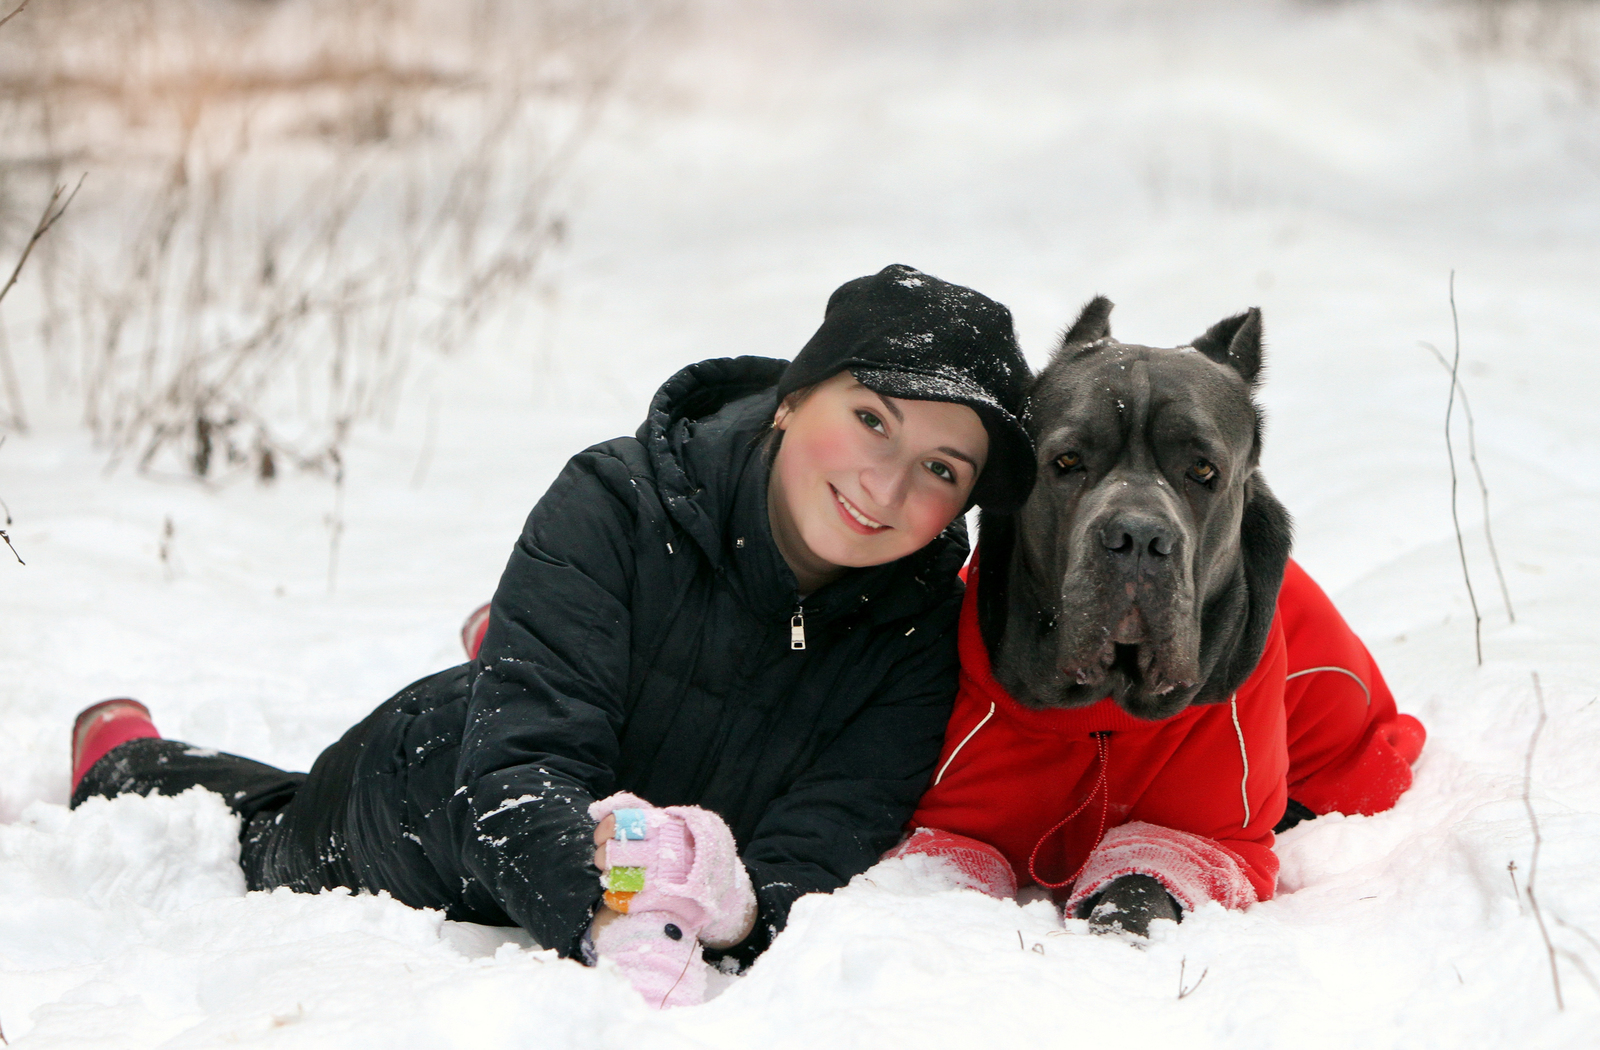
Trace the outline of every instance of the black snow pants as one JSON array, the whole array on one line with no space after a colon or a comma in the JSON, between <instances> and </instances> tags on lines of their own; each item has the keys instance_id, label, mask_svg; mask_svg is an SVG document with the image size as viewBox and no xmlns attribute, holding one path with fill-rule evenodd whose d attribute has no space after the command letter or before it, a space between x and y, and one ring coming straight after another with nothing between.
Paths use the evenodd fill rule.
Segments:
<instances>
[{"instance_id":1,"label":"black snow pants","mask_svg":"<svg viewBox=\"0 0 1600 1050\"><path fill-rule=\"evenodd\" d=\"M176 795L195 785L218 794L241 819L241 862L250 890L267 889L281 884L312 891L331 885L317 879L311 858L319 851L305 849L285 871L279 859L285 854L275 840L305 836L307 821L292 819L313 809L310 793L304 791L308 774L287 772L246 758L167 739L147 738L130 741L113 749L86 772L70 799L74 808L90 797L114 797L124 794ZM320 787L329 788L330 780L318 777Z\"/></svg>"},{"instance_id":2,"label":"black snow pants","mask_svg":"<svg viewBox=\"0 0 1600 1050\"><path fill-rule=\"evenodd\" d=\"M362 877L359 850L349 849L348 816L353 808L371 803L360 789L372 751L366 746L376 717L357 725L318 757L310 774L289 772L243 757L167 739L149 738L132 740L113 749L87 771L71 796L72 808L93 796L114 797L124 794L176 795L196 785L218 794L241 819L241 864L251 891L283 886L308 893L336 887L381 889Z\"/></svg>"},{"instance_id":3,"label":"black snow pants","mask_svg":"<svg viewBox=\"0 0 1600 1050\"><path fill-rule=\"evenodd\" d=\"M468 685L468 665L460 665L415 682L370 713L317 758L309 773L291 773L253 760L172 740L151 738L128 741L107 753L84 776L72 795L73 807L88 798L136 794L175 795L195 786L217 793L241 819L241 866L251 891L285 887L306 893L341 887L359 891L385 891L410 906L442 909L452 919L503 925L512 922L488 891L452 859L458 824L451 807L466 811L455 781Z\"/></svg>"},{"instance_id":4,"label":"black snow pants","mask_svg":"<svg viewBox=\"0 0 1600 1050\"><path fill-rule=\"evenodd\" d=\"M314 775L289 772L246 758L167 739L136 739L116 747L86 772L70 801L74 808L89 797L128 794L176 795L195 785L220 795L241 820L241 864L251 891L285 886L308 893L339 886L361 887L346 850L340 848L339 815L346 811L349 791L362 749L346 739L325 751L313 768Z\"/></svg>"}]
</instances>

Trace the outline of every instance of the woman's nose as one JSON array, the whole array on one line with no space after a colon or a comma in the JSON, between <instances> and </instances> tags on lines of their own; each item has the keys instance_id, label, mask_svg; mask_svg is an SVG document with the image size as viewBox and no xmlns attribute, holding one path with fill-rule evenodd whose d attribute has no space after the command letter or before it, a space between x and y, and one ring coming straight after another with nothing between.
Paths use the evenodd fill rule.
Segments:
<instances>
[{"instance_id":1,"label":"woman's nose","mask_svg":"<svg viewBox=\"0 0 1600 1050\"><path fill-rule=\"evenodd\" d=\"M908 471L887 465L870 467L862 472L861 481L863 489L870 498L884 509L892 509L898 507L903 500L909 485Z\"/></svg>"}]
</instances>

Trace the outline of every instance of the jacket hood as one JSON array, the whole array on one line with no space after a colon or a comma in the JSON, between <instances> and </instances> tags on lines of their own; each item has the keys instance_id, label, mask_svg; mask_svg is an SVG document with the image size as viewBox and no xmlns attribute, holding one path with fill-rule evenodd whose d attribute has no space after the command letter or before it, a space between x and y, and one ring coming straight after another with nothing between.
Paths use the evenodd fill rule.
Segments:
<instances>
[{"instance_id":1,"label":"jacket hood","mask_svg":"<svg viewBox=\"0 0 1600 1050\"><path fill-rule=\"evenodd\" d=\"M764 442L778 402L777 385L789 363L778 359L748 356L701 361L681 369L659 388L636 435L650 458L660 495L671 518L719 569L736 563L747 601L785 611L794 609L797 599L796 582L772 539L766 508L768 467ZM824 619L850 612L877 621L915 614L948 596L968 550L964 519L959 517L923 549L893 563L850 572L805 599L806 616Z\"/></svg>"},{"instance_id":2,"label":"jacket hood","mask_svg":"<svg viewBox=\"0 0 1600 1050\"><path fill-rule=\"evenodd\" d=\"M679 370L659 388L636 435L647 451L662 501L675 523L692 537L715 563L720 563L726 510L731 508L740 477L752 456L759 457L761 440L777 404L775 386L786 367L786 361L748 356L701 361Z\"/></svg>"}]
</instances>

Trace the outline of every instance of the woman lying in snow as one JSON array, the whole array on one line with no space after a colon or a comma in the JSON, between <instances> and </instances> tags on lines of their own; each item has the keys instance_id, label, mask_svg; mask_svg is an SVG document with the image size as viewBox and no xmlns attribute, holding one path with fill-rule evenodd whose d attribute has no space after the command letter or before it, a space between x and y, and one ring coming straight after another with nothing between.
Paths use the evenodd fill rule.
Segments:
<instances>
[{"instance_id":1,"label":"woman lying in snow","mask_svg":"<svg viewBox=\"0 0 1600 1050\"><path fill-rule=\"evenodd\" d=\"M895 265L836 290L820 328L792 364L756 357L700 362L663 385L636 437L616 439L575 455L532 512L493 598L481 650L472 661L411 684L324 751L306 776L160 738L141 704L110 700L80 714L73 736L74 800L202 786L218 792L241 817L241 861L250 888L385 890L408 905L443 909L451 918L524 927L539 943L576 958L612 957L654 1006L699 1002L707 975L700 948L747 962L781 929L796 897L841 886L895 843L933 769L956 687L956 625L967 544L960 513L975 503L1003 511L1022 502L1034 475L1032 443L1019 421L1028 377L1006 308L970 290Z\"/></svg>"}]
</instances>

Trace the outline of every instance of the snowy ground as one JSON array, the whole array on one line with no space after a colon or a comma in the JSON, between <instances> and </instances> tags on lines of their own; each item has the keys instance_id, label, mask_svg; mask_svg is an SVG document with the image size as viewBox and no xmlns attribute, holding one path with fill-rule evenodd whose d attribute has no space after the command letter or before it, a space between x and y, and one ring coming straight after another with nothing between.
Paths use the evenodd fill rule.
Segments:
<instances>
[{"instance_id":1,"label":"snowy ground","mask_svg":"<svg viewBox=\"0 0 1600 1050\"><path fill-rule=\"evenodd\" d=\"M1474 5L1387 2L733 4L692 5L665 72L625 94L581 160L569 244L552 268L546 306L472 353L415 370L393 425L355 432L335 590L328 591L329 483L304 475L216 490L113 472L76 423L77 411L15 340L35 427L0 446L0 488L26 568L0 559L0 1026L15 1047L377 1046L401 1047L878 1046L1593 1046L1600 1013L1600 773L1600 560L1590 540L1600 506L1594 402L1600 394L1600 112L1594 71L1514 40L1488 48ZM687 360L747 352L789 357L811 331L833 286L897 260L974 286L1011 305L1033 361L1093 292L1118 300L1113 329L1126 340L1171 346L1247 305L1263 306L1269 340L1267 476L1297 519L1297 553L1375 650L1399 699L1431 732L1414 788L1391 814L1321 819L1283 836L1280 896L1243 914L1204 909L1139 949L1061 922L1047 905L991 901L901 861L882 865L832 897L804 899L773 950L705 1007L653 1014L614 972L556 960L510 932L462 926L381 898L242 893L232 819L212 796L93 803L68 813L66 729L79 707L110 694L141 696L166 734L297 768L398 686L457 659L456 624L491 590L523 515L571 451L634 427L655 384ZM1475 485L1458 444L1468 559L1484 616L1481 668L1451 522L1443 427L1448 376L1419 342L1452 349L1447 279L1456 270L1463 362L1515 623L1508 622L1488 557ZM1535 889L1558 956L1565 1012L1557 1012L1546 949L1525 892L1534 865L1523 778L1537 716L1534 672L1550 718L1532 758L1531 800L1544 836Z\"/></svg>"}]
</instances>

